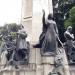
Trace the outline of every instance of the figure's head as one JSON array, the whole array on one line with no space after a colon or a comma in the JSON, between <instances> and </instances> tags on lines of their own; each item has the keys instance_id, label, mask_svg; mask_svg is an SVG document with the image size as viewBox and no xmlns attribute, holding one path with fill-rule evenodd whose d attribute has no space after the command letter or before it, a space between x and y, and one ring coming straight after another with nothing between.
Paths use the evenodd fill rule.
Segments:
<instances>
[{"instance_id":1,"label":"figure's head","mask_svg":"<svg viewBox=\"0 0 75 75\"><path fill-rule=\"evenodd\" d=\"M24 28L23 24L22 27L23 28Z\"/></svg>"},{"instance_id":2,"label":"figure's head","mask_svg":"<svg viewBox=\"0 0 75 75\"><path fill-rule=\"evenodd\" d=\"M72 27L70 26L68 26L67 31L72 32Z\"/></svg>"},{"instance_id":3,"label":"figure's head","mask_svg":"<svg viewBox=\"0 0 75 75\"><path fill-rule=\"evenodd\" d=\"M20 27L20 30L24 28L24 26L22 24Z\"/></svg>"},{"instance_id":4,"label":"figure's head","mask_svg":"<svg viewBox=\"0 0 75 75\"><path fill-rule=\"evenodd\" d=\"M9 41L10 41L14 40L12 39L12 35L10 34L7 36Z\"/></svg>"},{"instance_id":5,"label":"figure's head","mask_svg":"<svg viewBox=\"0 0 75 75\"><path fill-rule=\"evenodd\" d=\"M49 14L48 16L48 20L53 20L53 14Z\"/></svg>"}]
</instances>

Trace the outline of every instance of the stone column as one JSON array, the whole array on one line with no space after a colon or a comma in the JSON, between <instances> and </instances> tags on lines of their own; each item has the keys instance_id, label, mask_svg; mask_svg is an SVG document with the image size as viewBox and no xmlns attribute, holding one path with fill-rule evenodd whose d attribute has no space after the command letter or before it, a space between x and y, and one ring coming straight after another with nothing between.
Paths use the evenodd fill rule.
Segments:
<instances>
[{"instance_id":1,"label":"stone column","mask_svg":"<svg viewBox=\"0 0 75 75\"><path fill-rule=\"evenodd\" d=\"M38 42L40 34L41 34L42 28L42 9L44 9L46 13L46 18L47 16L48 13L50 13L48 12L53 13L52 2L52 0L22 0L22 23L25 27L25 29L29 36L31 41L33 42L31 43L35 43Z\"/></svg>"},{"instance_id":2,"label":"stone column","mask_svg":"<svg viewBox=\"0 0 75 75\"><path fill-rule=\"evenodd\" d=\"M34 0L22 0L22 13L21 20L22 24L24 27L28 35L30 40L31 40L32 32L32 11L33 5L32 7L33 1Z\"/></svg>"}]
</instances>

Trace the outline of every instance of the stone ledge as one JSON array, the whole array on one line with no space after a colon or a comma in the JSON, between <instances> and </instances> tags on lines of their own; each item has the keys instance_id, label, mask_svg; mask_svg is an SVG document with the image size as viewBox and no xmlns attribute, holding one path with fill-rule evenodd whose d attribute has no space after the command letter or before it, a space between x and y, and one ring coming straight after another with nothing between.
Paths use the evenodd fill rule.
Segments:
<instances>
[{"instance_id":1,"label":"stone ledge","mask_svg":"<svg viewBox=\"0 0 75 75\"><path fill-rule=\"evenodd\" d=\"M41 55L45 57L52 57L53 56L54 58L55 54L54 52L47 52L43 53L41 50Z\"/></svg>"}]
</instances>

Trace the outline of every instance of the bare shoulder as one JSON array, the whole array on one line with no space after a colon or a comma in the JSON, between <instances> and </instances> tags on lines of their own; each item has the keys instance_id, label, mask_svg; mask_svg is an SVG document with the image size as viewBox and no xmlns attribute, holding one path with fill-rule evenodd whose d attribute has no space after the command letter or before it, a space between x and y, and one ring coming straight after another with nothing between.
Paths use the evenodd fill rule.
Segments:
<instances>
[{"instance_id":1,"label":"bare shoulder","mask_svg":"<svg viewBox=\"0 0 75 75\"><path fill-rule=\"evenodd\" d=\"M53 20L53 24L56 24L55 20L54 22Z\"/></svg>"},{"instance_id":2,"label":"bare shoulder","mask_svg":"<svg viewBox=\"0 0 75 75\"><path fill-rule=\"evenodd\" d=\"M55 24L57 23L53 20L47 20L47 22Z\"/></svg>"}]
</instances>

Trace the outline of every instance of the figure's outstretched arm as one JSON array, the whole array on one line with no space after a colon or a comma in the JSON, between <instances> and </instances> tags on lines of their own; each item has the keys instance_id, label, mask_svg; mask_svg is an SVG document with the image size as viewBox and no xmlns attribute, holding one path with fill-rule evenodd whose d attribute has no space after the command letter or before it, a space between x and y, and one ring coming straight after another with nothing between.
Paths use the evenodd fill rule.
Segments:
<instances>
[{"instance_id":1,"label":"figure's outstretched arm","mask_svg":"<svg viewBox=\"0 0 75 75\"><path fill-rule=\"evenodd\" d=\"M45 25L45 10L42 10L43 14L42 21L43 25Z\"/></svg>"},{"instance_id":2,"label":"figure's outstretched arm","mask_svg":"<svg viewBox=\"0 0 75 75\"><path fill-rule=\"evenodd\" d=\"M54 23L54 28L57 35L59 35L57 25L55 21Z\"/></svg>"}]
</instances>

